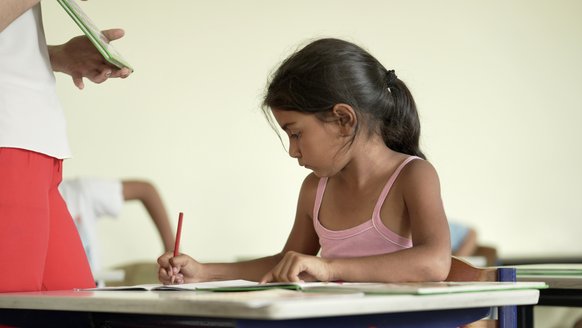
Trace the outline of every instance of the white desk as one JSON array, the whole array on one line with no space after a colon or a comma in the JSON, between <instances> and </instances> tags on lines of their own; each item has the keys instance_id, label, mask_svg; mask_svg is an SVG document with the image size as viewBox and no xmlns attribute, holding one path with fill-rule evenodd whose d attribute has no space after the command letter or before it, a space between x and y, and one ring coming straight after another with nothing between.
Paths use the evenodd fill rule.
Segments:
<instances>
[{"instance_id":1,"label":"white desk","mask_svg":"<svg viewBox=\"0 0 582 328\"><path fill-rule=\"evenodd\" d=\"M536 276L532 275L530 276L518 276L516 280L525 282L532 281L542 281L549 285L549 289L568 289L579 290L582 295L582 276L546 275Z\"/></svg>"},{"instance_id":2,"label":"white desk","mask_svg":"<svg viewBox=\"0 0 582 328\"><path fill-rule=\"evenodd\" d=\"M390 324L390 327L422 327L423 322L427 327L448 327L477 320L487 315L491 307L511 305L532 305L538 302L539 291L528 289L416 296L412 295L352 296L338 295L314 296L307 293L278 290L257 292L233 293L172 292L116 291L82 292L64 291L0 294L0 319L7 318L22 320L30 320L32 324L42 322L44 326L50 326L51 319L55 321L55 326L66 326L67 317L77 316L76 321L70 325L77 325L81 322L91 322L96 326L115 326L110 323L132 322L134 328L140 319L144 328L164 324L185 327L189 321L194 326L203 326L204 321L210 326L239 327L288 327L295 326L306 327L337 326L341 325L351 327L357 326L376 327Z\"/></svg>"}]
</instances>

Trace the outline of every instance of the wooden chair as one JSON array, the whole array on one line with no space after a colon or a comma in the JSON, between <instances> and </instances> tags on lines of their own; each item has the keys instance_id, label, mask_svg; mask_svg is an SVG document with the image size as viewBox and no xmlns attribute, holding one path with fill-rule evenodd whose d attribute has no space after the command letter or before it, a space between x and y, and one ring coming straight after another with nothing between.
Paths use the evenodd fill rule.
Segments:
<instances>
[{"instance_id":1,"label":"wooden chair","mask_svg":"<svg viewBox=\"0 0 582 328\"><path fill-rule=\"evenodd\" d=\"M452 256L451 268L446 281L516 281L515 268L498 268L492 267L478 268L463 260ZM497 327L502 328L510 326L515 326L517 323L517 308L513 306L498 307L497 320L487 319L480 320L463 327L475 328L479 327L488 328Z\"/></svg>"},{"instance_id":2,"label":"wooden chair","mask_svg":"<svg viewBox=\"0 0 582 328\"><path fill-rule=\"evenodd\" d=\"M494 247L482 245L477 245L477 247L474 252L473 256L477 256L485 258L487 267L488 266L494 266L499 265L498 262L498 257L496 248Z\"/></svg>"}]
</instances>

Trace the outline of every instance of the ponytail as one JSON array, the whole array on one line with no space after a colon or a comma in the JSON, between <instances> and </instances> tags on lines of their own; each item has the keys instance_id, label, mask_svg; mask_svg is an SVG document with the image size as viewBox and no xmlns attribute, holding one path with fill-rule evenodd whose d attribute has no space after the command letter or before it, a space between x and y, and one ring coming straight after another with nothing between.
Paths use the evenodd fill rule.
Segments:
<instances>
[{"instance_id":1,"label":"ponytail","mask_svg":"<svg viewBox=\"0 0 582 328\"><path fill-rule=\"evenodd\" d=\"M397 78L394 70L386 71L386 97L388 98L382 119L381 134L386 145L392 150L426 159L419 146L420 132L420 123L415 102L409 90L406 86L404 82Z\"/></svg>"}]
</instances>

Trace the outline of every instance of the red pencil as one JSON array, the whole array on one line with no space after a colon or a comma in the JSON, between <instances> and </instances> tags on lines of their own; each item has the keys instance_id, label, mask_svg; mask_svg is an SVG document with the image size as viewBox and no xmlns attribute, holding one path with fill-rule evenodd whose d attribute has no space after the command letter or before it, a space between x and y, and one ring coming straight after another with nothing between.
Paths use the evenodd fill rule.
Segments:
<instances>
[{"instance_id":1,"label":"red pencil","mask_svg":"<svg viewBox=\"0 0 582 328\"><path fill-rule=\"evenodd\" d=\"M179 249L181 233L182 223L183 217L183 213L181 212L179 212L179 218L177 230L176 234L174 252L174 256L177 256L179 253Z\"/></svg>"}]
</instances>

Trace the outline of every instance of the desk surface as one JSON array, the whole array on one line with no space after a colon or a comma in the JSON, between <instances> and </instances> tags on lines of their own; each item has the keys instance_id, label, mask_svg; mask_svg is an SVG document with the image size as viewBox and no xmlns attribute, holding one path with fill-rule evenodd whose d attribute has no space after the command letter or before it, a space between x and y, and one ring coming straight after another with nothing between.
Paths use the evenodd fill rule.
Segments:
<instances>
[{"instance_id":1,"label":"desk surface","mask_svg":"<svg viewBox=\"0 0 582 328\"><path fill-rule=\"evenodd\" d=\"M517 269L516 281L542 281L549 285L549 289L575 289L582 290L582 264L578 263L548 263L544 264L534 264L513 266Z\"/></svg>"},{"instance_id":2,"label":"desk surface","mask_svg":"<svg viewBox=\"0 0 582 328\"><path fill-rule=\"evenodd\" d=\"M582 263L582 257L578 254L565 255L561 254L543 254L545 255L532 256L510 257L503 257L498 260L499 264L504 266L523 265L535 264L558 263L572 263L570 264Z\"/></svg>"},{"instance_id":3,"label":"desk surface","mask_svg":"<svg viewBox=\"0 0 582 328\"><path fill-rule=\"evenodd\" d=\"M0 293L0 309L14 309L99 312L193 316L251 319L287 319L350 315L453 309L459 309L513 305L528 305L538 303L539 290L511 290L431 295L393 295L365 296L361 294L346 295L330 294L315 294L275 289L266 291L235 293L211 293L207 292L167 291L156 292L148 291L101 291L95 292L63 291L16 293Z\"/></svg>"},{"instance_id":4,"label":"desk surface","mask_svg":"<svg viewBox=\"0 0 582 328\"><path fill-rule=\"evenodd\" d=\"M541 290L539 300L537 305L546 306L555 306L582 307L582 274L549 274L527 275L517 275L517 281L542 281L548 284L549 288ZM565 269L580 268L581 264L563 264ZM550 264L546 264L544 265L557 266ZM532 314L526 315L532 317Z\"/></svg>"}]
</instances>

